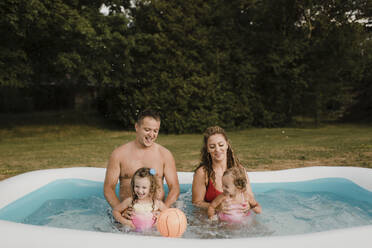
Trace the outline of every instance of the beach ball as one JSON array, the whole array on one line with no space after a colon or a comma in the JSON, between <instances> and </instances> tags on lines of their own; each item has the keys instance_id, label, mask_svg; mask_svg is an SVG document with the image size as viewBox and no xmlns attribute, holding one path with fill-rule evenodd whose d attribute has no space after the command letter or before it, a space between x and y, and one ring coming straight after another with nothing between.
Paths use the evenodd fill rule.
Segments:
<instances>
[{"instance_id":1,"label":"beach ball","mask_svg":"<svg viewBox=\"0 0 372 248\"><path fill-rule=\"evenodd\" d=\"M157 228L161 235L165 237L181 237L185 231L187 227L187 219L185 215L180 209L176 208L170 208L161 212L158 218L157 224Z\"/></svg>"}]
</instances>

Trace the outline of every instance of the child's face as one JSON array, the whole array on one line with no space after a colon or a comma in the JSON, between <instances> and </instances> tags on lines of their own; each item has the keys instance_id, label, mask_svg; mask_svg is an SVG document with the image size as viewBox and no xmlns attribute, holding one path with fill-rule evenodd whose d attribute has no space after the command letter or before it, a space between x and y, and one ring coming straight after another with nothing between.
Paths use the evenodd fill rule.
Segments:
<instances>
[{"instance_id":1,"label":"child's face","mask_svg":"<svg viewBox=\"0 0 372 248\"><path fill-rule=\"evenodd\" d=\"M226 175L222 177L222 181L223 193L227 196L235 196L237 192L237 189L235 185L234 184L234 178L230 175Z\"/></svg>"},{"instance_id":2,"label":"child's face","mask_svg":"<svg viewBox=\"0 0 372 248\"><path fill-rule=\"evenodd\" d=\"M135 178L134 187L134 193L137 195L138 199L142 199L146 198L149 194L151 183L149 179L150 178L144 177L137 177Z\"/></svg>"}]
</instances>

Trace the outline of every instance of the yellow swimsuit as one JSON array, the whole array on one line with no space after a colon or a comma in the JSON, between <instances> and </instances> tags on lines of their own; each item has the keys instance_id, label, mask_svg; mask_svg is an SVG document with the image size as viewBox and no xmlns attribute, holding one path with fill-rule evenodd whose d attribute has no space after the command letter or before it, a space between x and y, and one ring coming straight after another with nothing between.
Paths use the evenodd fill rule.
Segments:
<instances>
[{"instance_id":1,"label":"yellow swimsuit","mask_svg":"<svg viewBox=\"0 0 372 248\"><path fill-rule=\"evenodd\" d=\"M133 207L135 214L132 218L132 222L135 226L136 227L136 231L143 231L149 229L154 225L156 220L152 212L153 210L153 203L141 203L143 204L136 203Z\"/></svg>"}]
</instances>

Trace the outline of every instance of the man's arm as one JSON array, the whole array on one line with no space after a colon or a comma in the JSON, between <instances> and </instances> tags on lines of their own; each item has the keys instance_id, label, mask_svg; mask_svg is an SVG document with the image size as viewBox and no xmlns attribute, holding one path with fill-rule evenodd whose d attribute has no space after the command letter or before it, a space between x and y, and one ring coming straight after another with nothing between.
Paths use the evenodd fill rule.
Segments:
<instances>
[{"instance_id":1,"label":"man's arm","mask_svg":"<svg viewBox=\"0 0 372 248\"><path fill-rule=\"evenodd\" d=\"M120 201L115 192L116 187L120 174L120 165L119 158L118 160L116 153L116 149L111 155L107 166L104 184L104 195L107 201L113 209L116 205L120 204Z\"/></svg>"},{"instance_id":2,"label":"man's arm","mask_svg":"<svg viewBox=\"0 0 372 248\"><path fill-rule=\"evenodd\" d=\"M164 157L164 176L169 190L168 195L164 203L168 208L177 200L180 193L180 188L177 174L176 170L175 161L172 154L166 149L165 148Z\"/></svg>"},{"instance_id":3,"label":"man's arm","mask_svg":"<svg viewBox=\"0 0 372 248\"><path fill-rule=\"evenodd\" d=\"M131 220L124 218L121 213L130 206L131 202L132 202L132 198L127 198L127 199L114 207L112 212L115 219L119 222L124 225L126 225L132 228L135 228Z\"/></svg>"}]
</instances>

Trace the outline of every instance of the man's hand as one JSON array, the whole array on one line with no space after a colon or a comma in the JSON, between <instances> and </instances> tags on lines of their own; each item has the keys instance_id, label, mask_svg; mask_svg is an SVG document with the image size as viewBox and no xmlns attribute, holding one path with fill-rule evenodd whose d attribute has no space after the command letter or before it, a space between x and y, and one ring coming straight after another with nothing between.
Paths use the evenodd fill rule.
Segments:
<instances>
[{"instance_id":1,"label":"man's hand","mask_svg":"<svg viewBox=\"0 0 372 248\"><path fill-rule=\"evenodd\" d=\"M134 211L132 207L129 207L125 209L124 210L121 214L123 218L124 217L125 219L132 220L132 217L134 213Z\"/></svg>"}]
</instances>

